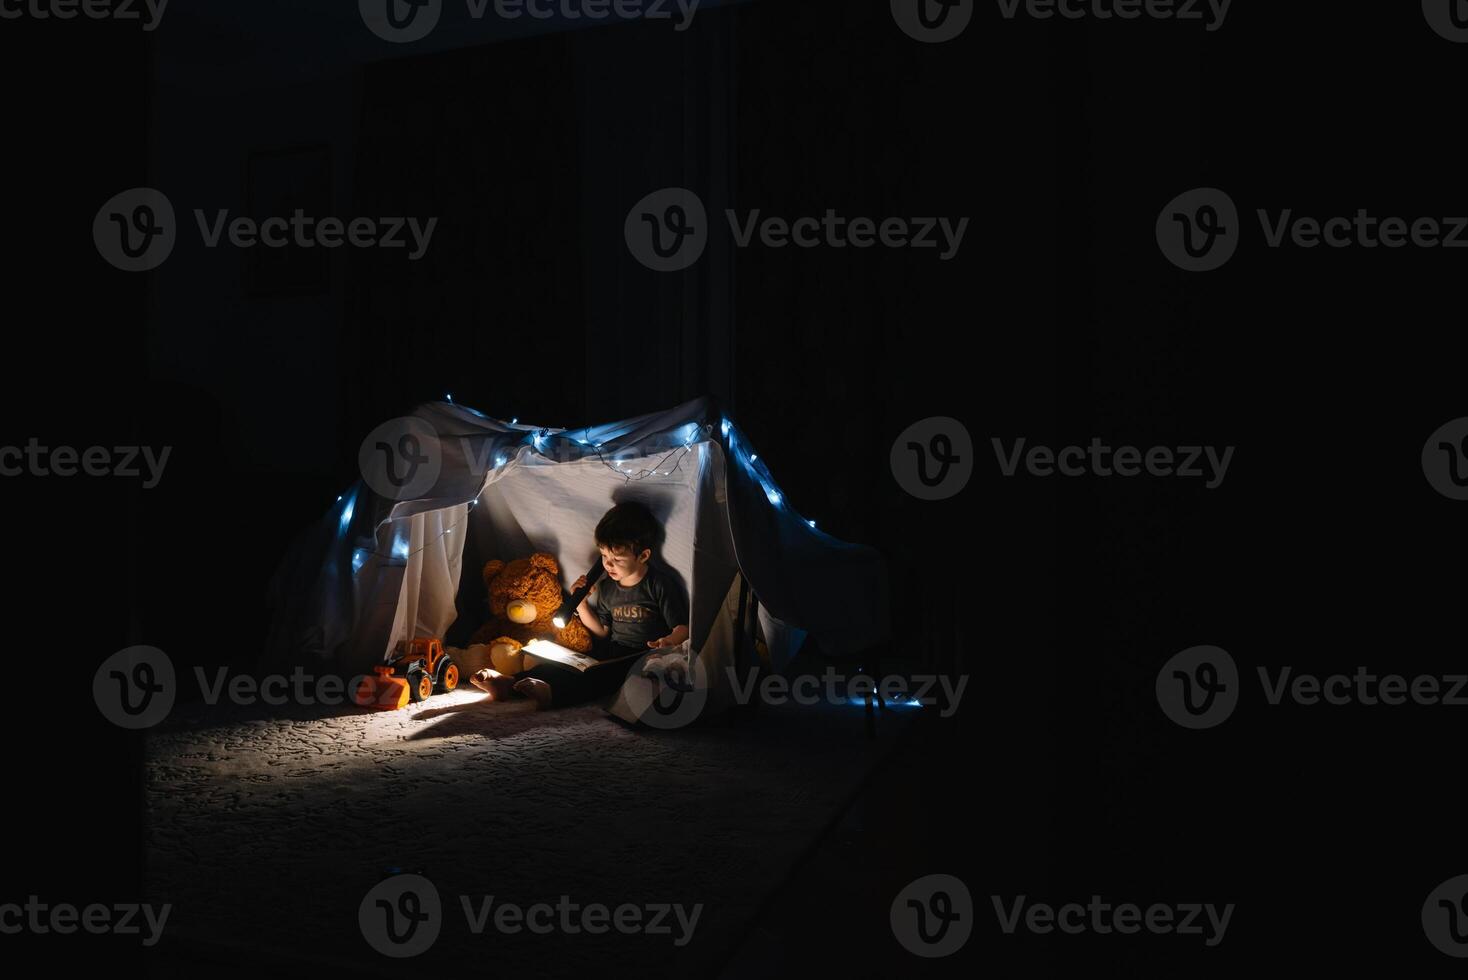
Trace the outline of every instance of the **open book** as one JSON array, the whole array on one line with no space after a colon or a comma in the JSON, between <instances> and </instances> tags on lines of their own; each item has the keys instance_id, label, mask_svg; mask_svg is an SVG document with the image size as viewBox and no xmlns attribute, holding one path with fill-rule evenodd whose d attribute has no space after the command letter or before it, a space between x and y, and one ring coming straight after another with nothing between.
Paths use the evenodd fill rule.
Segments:
<instances>
[{"instance_id":1,"label":"open book","mask_svg":"<svg viewBox=\"0 0 1468 980\"><path fill-rule=\"evenodd\" d=\"M542 660L556 662L583 672L599 664L610 664L634 659L651 650L598 660L587 654L579 653L548 640L535 639L523 645L523 652Z\"/></svg>"}]
</instances>

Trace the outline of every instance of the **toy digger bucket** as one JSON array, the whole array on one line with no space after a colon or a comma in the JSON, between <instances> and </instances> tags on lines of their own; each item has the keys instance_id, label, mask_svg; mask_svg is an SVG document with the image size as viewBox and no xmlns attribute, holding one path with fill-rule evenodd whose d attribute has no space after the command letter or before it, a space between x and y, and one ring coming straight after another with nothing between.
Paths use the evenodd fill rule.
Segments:
<instances>
[{"instance_id":1,"label":"toy digger bucket","mask_svg":"<svg viewBox=\"0 0 1468 980\"><path fill-rule=\"evenodd\" d=\"M379 710L393 710L402 708L409 702L410 694L407 682L404 678L393 676L392 668L386 665L374 667L374 676L364 676L357 685L353 695L354 702L361 707Z\"/></svg>"}]
</instances>

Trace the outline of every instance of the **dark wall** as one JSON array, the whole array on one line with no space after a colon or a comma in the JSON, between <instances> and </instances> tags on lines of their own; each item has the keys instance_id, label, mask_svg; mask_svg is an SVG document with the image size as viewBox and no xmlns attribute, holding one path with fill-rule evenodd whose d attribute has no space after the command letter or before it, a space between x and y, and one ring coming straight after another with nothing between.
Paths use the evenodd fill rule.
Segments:
<instances>
[{"instance_id":1,"label":"dark wall","mask_svg":"<svg viewBox=\"0 0 1468 980\"><path fill-rule=\"evenodd\" d=\"M9 167L5 419L15 440L175 447L164 483L8 482L15 683L6 736L33 764L16 789L28 802L14 881L89 886L98 867L115 872L121 901L138 878L139 742L49 696L90 676L94 660L135 641L160 645L184 664L248 664L266 632L265 587L294 532L320 517L354 477L356 445L377 422L445 392L489 414L567 426L621 418L710 391L726 400L797 509L840 538L878 546L891 562L897 651L972 680L942 761L891 778L924 805L919 835L890 843L990 894L1049 887L1054 899L1240 900L1240 941L1203 965L1278 945L1361 963L1366 936L1383 964L1420 942L1414 904L1456 867L1452 712L1250 708L1217 733L1181 733L1158 712L1151 686L1162 658L1199 642L1230 648L1245 669L1460 671L1458 512L1421 479L1421 439L1463 410L1458 251L1269 251L1256 231L1226 269L1192 276L1160 258L1152 227L1161 205L1188 187L1222 186L1251 222L1254 209L1441 217L1463 212L1452 127L1461 51L1425 28L1416 5L1366 14L1239 4L1218 34L1164 22L1003 21L991 9L956 43L921 46L895 30L885 3L761 0L706 10L686 35L652 24L511 34L448 32L432 47L395 49L362 37L351 6L263 2L183 6L156 36L110 22L0 23ZM439 216L438 251L412 265L391 254L338 250L304 287L259 291L250 257L182 242L164 268L140 277L107 268L86 233L100 202L127 186L161 187L187 222L193 208L250 211L265 158L318 153L296 194L325 193L337 214L421 212ZM1238 446L1226 491L1175 482L1004 478L990 462L990 438L1081 445L1096 435L1113 444ZM722 212L970 218L964 248L948 263L925 251L733 248ZM699 192L719 232L692 270L660 275L637 264L621 239L627 208L651 190L677 184ZM923 504L895 487L887 453L906 424L937 414L961 419L975 440L976 475L959 498ZM55 832L111 802L111 839L62 850ZM1101 945L1099 963L1137 973L1156 947ZM1053 949L1036 941L998 948L1023 960Z\"/></svg>"}]
</instances>

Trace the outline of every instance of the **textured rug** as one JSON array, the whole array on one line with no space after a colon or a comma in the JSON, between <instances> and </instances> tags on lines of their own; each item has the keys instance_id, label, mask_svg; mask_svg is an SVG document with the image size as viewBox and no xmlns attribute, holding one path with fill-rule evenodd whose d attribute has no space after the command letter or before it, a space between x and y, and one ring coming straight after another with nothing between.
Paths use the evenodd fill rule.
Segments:
<instances>
[{"instance_id":1,"label":"textured rug","mask_svg":"<svg viewBox=\"0 0 1468 980\"><path fill-rule=\"evenodd\" d=\"M870 740L860 705L764 707L732 725L721 719L670 732L632 729L593 706L536 712L529 702L492 703L463 690L393 713L299 708L181 707L148 737L147 900L174 906L158 955L167 960L169 941L260 964L309 964L399 977L468 969L529 970L534 977L629 971L655 976L711 973L801 854L814 845L875 764L891 750L911 714L886 712ZM471 929L462 900L477 908L490 896L499 904L638 905L644 922L659 903L701 909L691 933L668 915L671 934L555 929L547 934ZM426 951L407 959L392 959L369 946L359 921L359 906L390 867L420 874L431 882L443 906L438 936Z\"/></svg>"}]
</instances>

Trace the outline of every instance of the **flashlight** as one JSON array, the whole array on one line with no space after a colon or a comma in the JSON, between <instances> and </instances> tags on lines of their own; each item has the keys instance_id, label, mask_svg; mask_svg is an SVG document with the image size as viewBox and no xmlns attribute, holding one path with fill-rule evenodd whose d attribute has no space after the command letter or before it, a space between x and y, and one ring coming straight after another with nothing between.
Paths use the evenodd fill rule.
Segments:
<instances>
[{"instance_id":1,"label":"flashlight","mask_svg":"<svg viewBox=\"0 0 1468 980\"><path fill-rule=\"evenodd\" d=\"M557 612L552 619L553 624L559 629L564 628L569 621L576 616L576 610L603 573L603 567L599 559L597 564L586 573L586 582L580 589L576 590Z\"/></svg>"}]
</instances>

